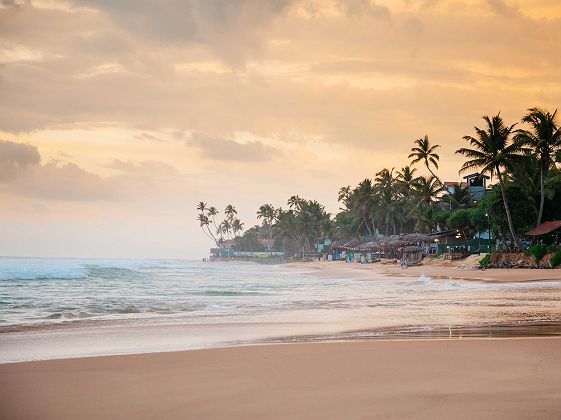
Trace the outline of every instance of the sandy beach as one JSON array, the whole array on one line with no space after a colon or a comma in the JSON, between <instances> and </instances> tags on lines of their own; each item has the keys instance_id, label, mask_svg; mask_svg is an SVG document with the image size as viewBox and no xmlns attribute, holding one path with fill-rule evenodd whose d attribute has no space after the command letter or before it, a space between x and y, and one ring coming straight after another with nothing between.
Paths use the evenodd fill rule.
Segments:
<instances>
[{"instance_id":1,"label":"sandy beach","mask_svg":"<svg viewBox=\"0 0 561 420\"><path fill-rule=\"evenodd\" d=\"M535 339L390 341L259 346L167 353L45 361L0 365L0 419L138 419L297 418L315 418L502 419L552 419L561 417L561 338L536 338Z\"/></svg>"},{"instance_id":2,"label":"sandy beach","mask_svg":"<svg viewBox=\"0 0 561 420\"><path fill-rule=\"evenodd\" d=\"M476 260L465 260L453 261L435 260L418 266L414 266L404 269L398 264L390 263L386 261L368 264L346 263L338 261L334 262L319 261L302 263L287 263L285 267L302 268L308 268L316 271L316 275L324 277L333 276L341 276L349 278L364 279L377 277L388 278L418 278L423 275L430 277L435 280L446 279L486 282L521 282L544 281L561 281L561 269L490 269L482 270L475 268Z\"/></svg>"}]
</instances>

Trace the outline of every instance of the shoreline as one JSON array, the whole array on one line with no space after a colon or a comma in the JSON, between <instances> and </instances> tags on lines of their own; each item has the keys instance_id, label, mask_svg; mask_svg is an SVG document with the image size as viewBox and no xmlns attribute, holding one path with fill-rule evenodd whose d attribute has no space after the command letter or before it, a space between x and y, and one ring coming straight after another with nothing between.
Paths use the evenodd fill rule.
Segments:
<instances>
[{"instance_id":1,"label":"shoreline","mask_svg":"<svg viewBox=\"0 0 561 420\"><path fill-rule=\"evenodd\" d=\"M354 329L309 333L303 332L293 335L288 334L264 337L243 338L217 341L201 345L185 343L158 347L136 347L119 350L119 347L100 347L95 350L76 352L63 355L46 353L41 356L26 358L0 360L0 366L4 364L25 363L58 360L72 360L86 358L172 353L176 352L242 348L258 346L293 344L318 344L390 341L431 341L488 340L546 338L561 338L561 320L485 323L470 325L429 325L419 324L399 325L388 327L369 327ZM62 326L59 330L64 336L52 335L51 345L63 342L71 346L74 341L84 337L88 339L92 335L97 335L99 325L93 325L85 329ZM3 333L7 344L16 337L23 337L34 332L23 332ZM130 334L130 326L121 325L113 329L117 335ZM175 333L190 334L180 325L174 329ZM149 331L140 326L136 326L136 330ZM50 330L38 330L39 336ZM257 324L254 326L265 327L268 324ZM65 341L64 335L70 337L70 341ZM10 347L6 346L3 351L8 352ZM12 354L17 351L16 347L11 349ZM226 323L224 327L231 328ZM245 325L245 329L251 326ZM17 344L19 338L15 338ZM44 341L41 345L46 346Z\"/></svg>"},{"instance_id":2,"label":"shoreline","mask_svg":"<svg viewBox=\"0 0 561 420\"><path fill-rule=\"evenodd\" d=\"M468 262L462 260L456 261L445 261L437 260L417 266L411 266L403 270L400 265L387 262L379 262L366 264L348 263L341 261L290 262L282 265L287 268L297 268L313 270L319 276L323 277L327 276L348 275L356 279L365 279L380 276L384 279L398 278L403 279L417 279L422 276L429 277L434 280L454 280L470 282L495 283L518 283L541 282L561 282L561 269L487 269L483 270L470 267Z\"/></svg>"},{"instance_id":3,"label":"shoreline","mask_svg":"<svg viewBox=\"0 0 561 420\"><path fill-rule=\"evenodd\" d=\"M485 317L477 311L477 305L461 308L449 307L457 316L447 316L443 311L435 317L416 319L414 311L398 318L391 301L380 304L383 309L387 303L389 309L364 311L368 314L382 313L386 318L352 317L325 310L319 318L314 311L301 312L297 317L290 310L273 309L273 318L269 318L268 309L260 312L253 318L243 318L230 322L205 321L204 315L199 321L192 322L183 314L162 317L141 314L112 318L89 318L0 326L0 346L3 350L0 363L11 363L35 359L50 360L112 354L132 354L244 346L255 344L367 340L432 339L437 338L515 336L523 337L549 335L556 336L561 334L561 314L556 306L561 288L561 278L551 277L544 279L541 270L517 270L513 278L509 269L481 270L463 269L453 265L429 264L402 269L398 266L378 263L364 265L339 262L309 262L305 263L289 263L272 270L280 276L305 275L312 286L336 280L339 287L361 284L358 290L376 297L377 287L393 287L420 292L417 301L411 300L422 312L423 290L444 290L453 306L456 291L469 300L482 296L490 301ZM517 299L502 308L503 288L507 291L522 290L516 293L530 305L524 310L517 310ZM544 304L538 307L524 291L526 287L542 291L540 297ZM379 303L371 300L361 305L377 308ZM508 279L497 277L497 271L511 275ZM482 279L474 277L484 273L490 278ZM500 287L498 291L484 292L488 288ZM560 270L547 270L552 274L561 274ZM527 271L535 276L527 279Z\"/></svg>"},{"instance_id":4,"label":"shoreline","mask_svg":"<svg viewBox=\"0 0 561 420\"><path fill-rule=\"evenodd\" d=\"M159 417L169 419L192 418L362 418L471 419L520 419L524 418L547 419L561 417L561 338L525 338L442 340L395 340L362 342L281 344L174 352L0 364L0 384L4 392L0 398L0 417L25 419L94 418L146 419Z\"/></svg>"}]
</instances>

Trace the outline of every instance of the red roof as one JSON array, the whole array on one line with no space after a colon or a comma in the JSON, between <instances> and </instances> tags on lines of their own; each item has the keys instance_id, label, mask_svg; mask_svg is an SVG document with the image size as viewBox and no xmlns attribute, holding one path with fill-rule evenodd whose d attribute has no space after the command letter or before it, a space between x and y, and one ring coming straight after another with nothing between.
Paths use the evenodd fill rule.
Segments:
<instances>
[{"instance_id":1,"label":"red roof","mask_svg":"<svg viewBox=\"0 0 561 420\"><path fill-rule=\"evenodd\" d=\"M530 236L539 236L548 234L555 231L556 230L561 228L561 221L547 221L538 226L525 234L525 235Z\"/></svg>"},{"instance_id":2,"label":"red roof","mask_svg":"<svg viewBox=\"0 0 561 420\"><path fill-rule=\"evenodd\" d=\"M467 187L467 182L458 182L446 181L443 183L445 187L459 185L463 187Z\"/></svg>"}]
</instances>

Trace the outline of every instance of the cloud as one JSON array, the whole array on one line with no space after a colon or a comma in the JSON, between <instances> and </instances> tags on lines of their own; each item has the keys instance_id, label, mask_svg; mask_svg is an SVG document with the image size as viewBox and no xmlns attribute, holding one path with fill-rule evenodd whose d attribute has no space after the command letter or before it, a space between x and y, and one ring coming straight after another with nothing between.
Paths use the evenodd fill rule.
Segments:
<instances>
[{"instance_id":1,"label":"cloud","mask_svg":"<svg viewBox=\"0 0 561 420\"><path fill-rule=\"evenodd\" d=\"M349 16L356 17L367 16L377 18L388 19L391 17L391 13L390 9L386 6L378 4L370 0L339 0L338 2L340 6Z\"/></svg>"},{"instance_id":2,"label":"cloud","mask_svg":"<svg viewBox=\"0 0 561 420\"><path fill-rule=\"evenodd\" d=\"M72 163L60 164L56 162L41 163L40 153L35 146L7 141L0 141L0 188L10 193L19 195L69 201L83 201L117 199L119 195L119 190L117 185L93 173L87 171Z\"/></svg>"},{"instance_id":3,"label":"cloud","mask_svg":"<svg viewBox=\"0 0 561 420\"><path fill-rule=\"evenodd\" d=\"M518 18L523 16L520 10L516 7L512 6L508 4L503 0L487 0L487 2L493 11L499 15L506 17L513 18Z\"/></svg>"},{"instance_id":4,"label":"cloud","mask_svg":"<svg viewBox=\"0 0 561 420\"><path fill-rule=\"evenodd\" d=\"M80 0L80 3L95 7L108 14L123 28L139 37L160 43L172 43L181 45L198 44L208 47L226 61L239 65L263 47L262 30L272 23L272 21L286 11L292 0L239 0L235 1L213 0L170 0L155 2L151 0Z\"/></svg>"},{"instance_id":5,"label":"cloud","mask_svg":"<svg viewBox=\"0 0 561 420\"><path fill-rule=\"evenodd\" d=\"M257 141L253 141L242 143L232 140L218 137L214 137L199 133L193 133L191 139L186 141L186 145L199 147L204 157L212 160L225 161L254 162L263 162L269 160L279 152L275 148L265 145L261 142Z\"/></svg>"},{"instance_id":6,"label":"cloud","mask_svg":"<svg viewBox=\"0 0 561 420\"><path fill-rule=\"evenodd\" d=\"M139 175L164 176L176 175L178 172L174 167L163 162L154 160L150 160L139 162L126 161L119 159L115 159L105 166L108 168L115 169L124 173Z\"/></svg>"},{"instance_id":7,"label":"cloud","mask_svg":"<svg viewBox=\"0 0 561 420\"><path fill-rule=\"evenodd\" d=\"M31 145L0 140L0 182L3 182L11 180L15 178L27 169L32 166L38 165L40 161L40 155L37 148Z\"/></svg>"}]
</instances>

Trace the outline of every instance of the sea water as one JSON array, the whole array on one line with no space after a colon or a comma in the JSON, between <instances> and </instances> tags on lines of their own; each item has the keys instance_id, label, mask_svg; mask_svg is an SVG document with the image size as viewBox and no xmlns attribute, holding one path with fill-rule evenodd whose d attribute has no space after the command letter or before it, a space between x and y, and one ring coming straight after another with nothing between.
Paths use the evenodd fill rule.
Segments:
<instances>
[{"instance_id":1,"label":"sea water","mask_svg":"<svg viewBox=\"0 0 561 420\"><path fill-rule=\"evenodd\" d=\"M383 278L373 272L359 278L317 275L318 270L295 266L186 261L182 260L143 260L12 258L0 258L0 362L203 348L261 343L330 339L389 337L404 333L409 334L474 327L494 327L502 325L554 325L553 332L561 330L561 282L490 283L436 280L423 276L417 279Z\"/></svg>"}]
</instances>

